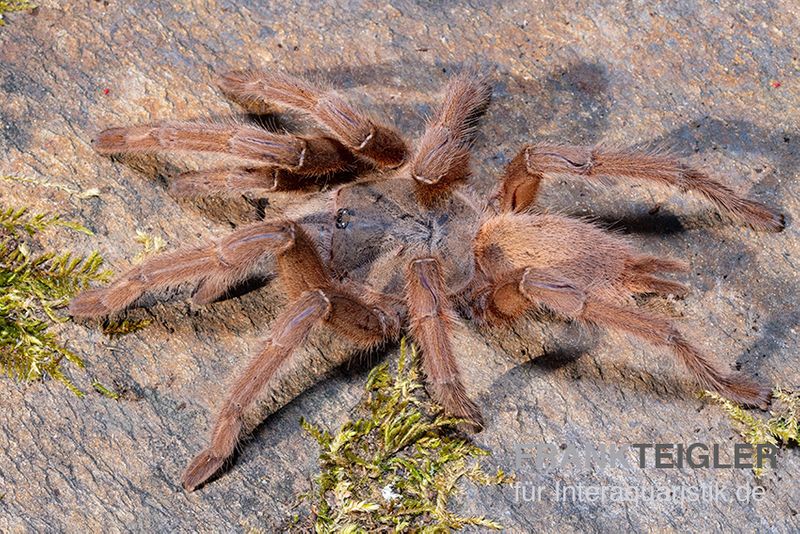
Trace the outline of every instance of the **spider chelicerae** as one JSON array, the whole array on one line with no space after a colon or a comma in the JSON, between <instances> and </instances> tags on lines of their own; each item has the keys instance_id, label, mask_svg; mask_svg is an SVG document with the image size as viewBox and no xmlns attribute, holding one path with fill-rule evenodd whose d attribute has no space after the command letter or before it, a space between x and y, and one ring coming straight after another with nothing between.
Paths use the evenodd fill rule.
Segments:
<instances>
[{"instance_id":1,"label":"spider chelicerae","mask_svg":"<svg viewBox=\"0 0 800 534\"><path fill-rule=\"evenodd\" d=\"M363 351L397 338L407 328L421 349L428 391L447 413L466 420L476 432L483 427L480 411L465 393L451 339L453 325L460 320L503 326L533 310L544 309L564 319L624 332L671 351L703 387L713 389L733 400L764 408L769 403L769 389L745 376L719 368L684 337L667 316L635 305L635 294L684 294L687 287L661 275L687 270L683 261L639 253L625 240L585 221L537 210L535 203L544 178L564 176L602 183L613 177L697 192L733 218L758 230L779 231L785 226L782 215L737 193L705 173L664 154L551 144L534 144L523 147L507 166L494 195L483 199L465 186L477 124L489 105L492 91L487 77L468 70L452 78L445 88L443 100L412 149L397 130L378 121L336 93L286 73L247 71L221 75L220 89L233 100L251 109L299 113L315 123L307 132L292 134L244 124L169 122L104 130L93 143L101 154L195 152L212 153L239 166L180 174L169 187L178 196L257 194L300 191L315 177L337 174L346 180L328 191L319 191L281 217L248 225L209 245L158 255L124 273L107 287L86 291L71 302L70 313L77 317L99 317L157 302L153 295L175 294L176 287L190 287L193 301L201 305L223 298L233 288L256 276L275 275L290 302L271 325L271 335L230 387L220 409L209 444L186 468L181 482L191 491L212 477L232 455L243 431L243 415L314 328L324 325Z\"/></svg>"}]
</instances>

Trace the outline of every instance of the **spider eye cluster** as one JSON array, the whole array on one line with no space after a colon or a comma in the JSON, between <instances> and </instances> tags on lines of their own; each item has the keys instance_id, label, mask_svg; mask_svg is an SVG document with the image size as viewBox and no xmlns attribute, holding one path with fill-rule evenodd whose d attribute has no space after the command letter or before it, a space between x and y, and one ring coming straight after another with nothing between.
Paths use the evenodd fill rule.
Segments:
<instances>
[{"instance_id":1,"label":"spider eye cluster","mask_svg":"<svg viewBox=\"0 0 800 534\"><path fill-rule=\"evenodd\" d=\"M342 208L337 211L336 216L336 220L335 224L338 229L345 229L350 224L352 216L352 212L348 209Z\"/></svg>"}]
</instances>

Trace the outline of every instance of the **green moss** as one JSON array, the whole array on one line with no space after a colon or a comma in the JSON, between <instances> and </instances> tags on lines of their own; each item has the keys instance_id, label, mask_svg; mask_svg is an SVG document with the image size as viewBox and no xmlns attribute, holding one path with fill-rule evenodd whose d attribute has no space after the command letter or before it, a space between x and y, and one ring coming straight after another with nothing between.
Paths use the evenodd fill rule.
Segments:
<instances>
[{"instance_id":1,"label":"green moss","mask_svg":"<svg viewBox=\"0 0 800 534\"><path fill-rule=\"evenodd\" d=\"M114 400L118 400L120 397L120 393L111 390L107 387L95 379L92 383L92 387L99 393L105 396Z\"/></svg>"},{"instance_id":2,"label":"green moss","mask_svg":"<svg viewBox=\"0 0 800 534\"><path fill-rule=\"evenodd\" d=\"M139 263L147 257L161 252L166 247L166 242L161 237L152 235L139 230L137 230L135 240L143 249L134 257L133 264Z\"/></svg>"},{"instance_id":3,"label":"green moss","mask_svg":"<svg viewBox=\"0 0 800 534\"><path fill-rule=\"evenodd\" d=\"M80 199L99 197L101 193L98 188L92 188L85 190L78 190L72 187L60 183L26 177L10 175L1 175L0 179L11 182L39 187L54 189L67 193Z\"/></svg>"},{"instance_id":4,"label":"green moss","mask_svg":"<svg viewBox=\"0 0 800 534\"><path fill-rule=\"evenodd\" d=\"M151 324L153 320L148 318L138 319L123 318L125 319L104 320L101 326L102 332L110 338L115 338L119 337L142 330Z\"/></svg>"},{"instance_id":5,"label":"green moss","mask_svg":"<svg viewBox=\"0 0 800 534\"><path fill-rule=\"evenodd\" d=\"M84 395L65 374L63 366L65 362L81 369L84 364L80 358L61 344L51 327L66 320L59 312L79 290L86 288L93 281L106 281L110 276L110 271L100 269L104 260L96 253L78 258L67 252L42 251L33 239L37 234L54 227L61 227L91 235L88 229L76 223L63 220L59 215L29 213L26 208L14 209L0 206L0 373L25 381L40 380L47 375L60 381L78 395Z\"/></svg>"},{"instance_id":6,"label":"green moss","mask_svg":"<svg viewBox=\"0 0 800 534\"><path fill-rule=\"evenodd\" d=\"M316 477L313 491L304 497L311 502L313 527L317 533L390 531L395 532L444 532L469 526L496 529L503 528L496 521L482 517L461 517L449 509L449 501L466 479L483 486L508 483L512 479L501 470L492 475L483 471L478 458L490 454L467 440L455 427L462 421L446 417L425 396L419 373L416 350L402 342L396 377L391 375L388 364L377 366L368 377L366 397L359 406L360 417L346 422L335 434L303 420L301 425L317 442L322 450L319 459L321 473Z\"/></svg>"},{"instance_id":7,"label":"green moss","mask_svg":"<svg viewBox=\"0 0 800 534\"><path fill-rule=\"evenodd\" d=\"M5 25L4 14L7 13L32 9L36 6L25 0L0 0L0 26Z\"/></svg>"},{"instance_id":8,"label":"green moss","mask_svg":"<svg viewBox=\"0 0 800 534\"><path fill-rule=\"evenodd\" d=\"M746 442L754 446L761 444L769 444L785 447L797 447L800 443L800 392L792 392L776 387L773 391L773 400L769 417L759 417L747 411L737 404L713 392L705 391L702 395L720 404L738 428L739 433ZM763 469L753 468L757 476L762 475Z\"/></svg>"}]
</instances>

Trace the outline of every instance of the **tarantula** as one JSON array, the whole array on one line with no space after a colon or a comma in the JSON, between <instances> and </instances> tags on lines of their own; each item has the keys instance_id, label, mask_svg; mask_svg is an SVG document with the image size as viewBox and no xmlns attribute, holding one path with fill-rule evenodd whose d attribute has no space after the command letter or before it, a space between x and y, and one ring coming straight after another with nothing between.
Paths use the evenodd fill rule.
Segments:
<instances>
[{"instance_id":1,"label":"tarantula","mask_svg":"<svg viewBox=\"0 0 800 534\"><path fill-rule=\"evenodd\" d=\"M428 392L449 414L466 420L476 432L483 427L479 408L467 397L450 337L459 313L478 324L502 325L540 308L564 319L632 334L651 344L671 350L700 384L739 402L764 408L769 404L769 389L745 376L720 369L683 336L668 317L636 306L635 294L684 294L688 288L660 275L687 270L685 262L639 253L626 241L584 221L536 210L535 204L542 180L561 175L601 183L614 178L661 184L699 193L727 214L758 230L780 231L784 226L783 216L738 194L709 176L666 155L590 147L543 144L525 145L507 167L494 197L475 199L464 190L477 123L488 107L492 91L486 77L471 71L453 77L445 88L444 97L413 149L395 129L379 122L332 90L324 90L302 79L279 72L231 72L220 77L220 89L235 102L267 110L296 112L315 122L313 130L298 135L236 124L172 122L104 130L93 142L100 154L129 153L201 152L233 157L241 166L180 174L170 185L176 195L247 194L298 190L312 177L344 172L349 180L287 212L285 218L252 223L207 246L158 255L123 274L107 287L86 291L71 302L70 311L74 317L99 317L155 302L151 296L191 285L193 302L203 305L222 298L235 286L264 273L276 274L290 302L273 323L270 337L231 386L219 412L208 447L188 465L181 480L189 492L210 479L232 455L243 430L243 414L314 327L325 325L364 351L396 338L407 327L421 350ZM372 170L365 175L349 171L367 162Z\"/></svg>"}]
</instances>

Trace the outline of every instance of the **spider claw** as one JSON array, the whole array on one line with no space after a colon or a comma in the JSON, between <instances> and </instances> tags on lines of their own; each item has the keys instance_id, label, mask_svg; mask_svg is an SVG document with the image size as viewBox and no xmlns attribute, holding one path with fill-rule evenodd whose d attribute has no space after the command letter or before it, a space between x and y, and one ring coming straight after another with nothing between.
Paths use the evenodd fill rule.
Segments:
<instances>
[{"instance_id":1,"label":"spider claw","mask_svg":"<svg viewBox=\"0 0 800 534\"><path fill-rule=\"evenodd\" d=\"M783 231L786 226L786 222L784 214L756 202L752 201L745 201L745 205L746 209L742 216L744 224L757 231L765 231L778 233Z\"/></svg>"},{"instance_id":2,"label":"spider claw","mask_svg":"<svg viewBox=\"0 0 800 534\"><path fill-rule=\"evenodd\" d=\"M776 232L782 232L786 227L786 222L785 217L783 213L772 213L772 219L770 222L770 230Z\"/></svg>"},{"instance_id":3,"label":"spider claw","mask_svg":"<svg viewBox=\"0 0 800 534\"><path fill-rule=\"evenodd\" d=\"M432 391L434 399L444 407L446 413L450 416L465 420L457 425L460 430L469 433L477 433L483 430L484 423L481 411L475 403L467 397L466 393L460 388L448 387L441 389L436 388Z\"/></svg>"},{"instance_id":4,"label":"spider claw","mask_svg":"<svg viewBox=\"0 0 800 534\"><path fill-rule=\"evenodd\" d=\"M227 458L221 458L216 456L209 450L205 450L195 457L185 470L182 476L182 484L185 490L191 492L203 484L222 468Z\"/></svg>"},{"instance_id":5,"label":"spider claw","mask_svg":"<svg viewBox=\"0 0 800 534\"><path fill-rule=\"evenodd\" d=\"M129 128L124 128L118 127L104 130L96 135L92 141L92 145L97 152L101 154L112 154L124 152L129 146L128 138Z\"/></svg>"},{"instance_id":6,"label":"spider claw","mask_svg":"<svg viewBox=\"0 0 800 534\"><path fill-rule=\"evenodd\" d=\"M482 414L479 408L471 401L469 401L467 406L464 406L464 413L457 415L465 420L458 425L459 430L468 433L480 433L484 428L484 422Z\"/></svg>"},{"instance_id":7,"label":"spider claw","mask_svg":"<svg viewBox=\"0 0 800 534\"><path fill-rule=\"evenodd\" d=\"M725 377L716 388L720 394L734 401L747 406L757 407L762 410L767 410L771 403L772 393L771 388L741 373L735 373Z\"/></svg>"}]
</instances>

